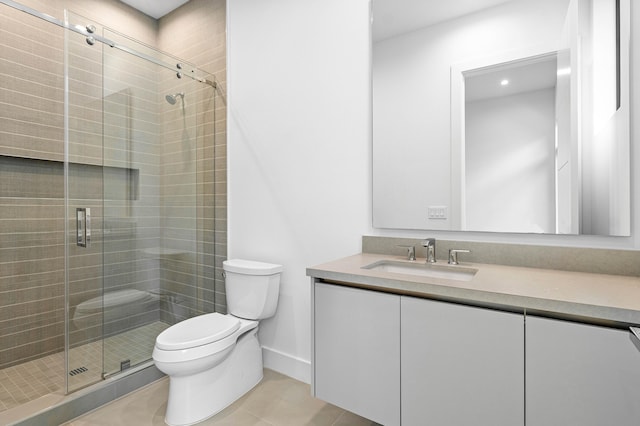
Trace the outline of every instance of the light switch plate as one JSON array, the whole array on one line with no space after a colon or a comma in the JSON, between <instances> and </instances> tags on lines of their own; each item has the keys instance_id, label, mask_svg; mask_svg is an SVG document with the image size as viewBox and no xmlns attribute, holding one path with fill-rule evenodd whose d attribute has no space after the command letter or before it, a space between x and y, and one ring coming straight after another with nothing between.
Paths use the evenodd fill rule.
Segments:
<instances>
[{"instance_id":1,"label":"light switch plate","mask_svg":"<svg viewBox=\"0 0 640 426\"><path fill-rule=\"evenodd\" d=\"M448 210L447 206L429 206L428 209L428 218L431 219L447 219L448 213L447 209Z\"/></svg>"}]
</instances>

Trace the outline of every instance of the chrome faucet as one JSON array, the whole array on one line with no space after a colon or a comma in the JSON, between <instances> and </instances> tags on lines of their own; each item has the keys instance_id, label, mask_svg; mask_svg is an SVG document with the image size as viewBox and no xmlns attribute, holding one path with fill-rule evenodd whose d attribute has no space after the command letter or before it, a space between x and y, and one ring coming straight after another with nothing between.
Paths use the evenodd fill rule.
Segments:
<instances>
[{"instance_id":1,"label":"chrome faucet","mask_svg":"<svg viewBox=\"0 0 640 426\"><path fill-rule=\"evenodd\" d=\"M421 242L422 246L426 248L427 249L426 262L429 263L436 263L436 242L435 238L428 238L426 239L425 239Z\"/></svg>"}]
</instances>

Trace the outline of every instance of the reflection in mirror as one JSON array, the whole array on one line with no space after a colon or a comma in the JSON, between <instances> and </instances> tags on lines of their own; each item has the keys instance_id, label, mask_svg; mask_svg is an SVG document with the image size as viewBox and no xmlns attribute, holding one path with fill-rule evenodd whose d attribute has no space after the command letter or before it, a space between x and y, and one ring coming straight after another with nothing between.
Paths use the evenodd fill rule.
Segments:
<instances>
[{"instance_id":1,"label":"reflection in mirror","mask_svg":"<svg viewBox=\"0 0 640 426\"><path fill-rule=\"evenodd\" d=\"M464 116L465 135L464 139L465 165L463 170L465 177L464 222L465 228L480 231L556 233L556 141L555 130L557 119L556 97L557 57L555 53L464 72L465 97Z\"/></svg>"},{"instance_id":2,"label":"reflection in mirror","mask_svg":"<svg viewBox=\"0 0 640 426\"><path fill-rule=\"evenodd\" d=\"M463 10L464 2L454 2L456 10L439 2L374 0L373 43L373 180L374 226L382 228L462 230L500 232L615 235L630 235L630 173L628 127L628 65L629 1L603 0L532 0L473 2L472 9ZM415 22L420 13L415 7L429 7L429 19L441 15L441 22L430 21L421 27ZM409 33L397 28L404 14L411 16L406 23Z\"/></svg>"}]
</instances>

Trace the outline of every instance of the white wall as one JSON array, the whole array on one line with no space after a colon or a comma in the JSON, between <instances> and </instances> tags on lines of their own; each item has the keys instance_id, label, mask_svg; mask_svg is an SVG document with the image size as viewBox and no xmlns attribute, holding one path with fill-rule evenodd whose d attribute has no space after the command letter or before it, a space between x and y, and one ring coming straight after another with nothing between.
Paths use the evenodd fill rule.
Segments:
<instances>
[{"instance_id":1,"label":"white wall","mask_svg":"<svg viewBox=\"0 0 640 426\"><path fill-rule=\"evenodd\" d=\"M228 2L228 123L229 227L228 256L284 264L278 309L275 317L261 323L260 339L264 347L265 365L309 382L310 336L310 284L304 268L362 251L360 237L370 231L370 84L369 0L315 0L302 2L298 0L233 0Z\"/></svg>"}]
</instances>

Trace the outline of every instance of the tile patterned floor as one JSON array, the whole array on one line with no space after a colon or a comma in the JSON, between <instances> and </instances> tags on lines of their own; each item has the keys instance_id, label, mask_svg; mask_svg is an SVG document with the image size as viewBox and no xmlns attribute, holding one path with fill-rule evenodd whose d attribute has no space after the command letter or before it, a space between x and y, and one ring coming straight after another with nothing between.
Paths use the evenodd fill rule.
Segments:
<instances>
[{"instance_id":1,"label":"tile patterned floor","mask_svg":"<svg viewBox=\"0 0 640 426\"><path fill-rule=\"evenodd\" d=\"M103 341L98 341L70 350L70 371L78 369L79 373L69 377L69 386L73 389L80 388L100 380L102 375L102 362L104 357L107 372L118 372L121 360L130 359L132 366L150 359L156 336L169 325L159 322L155 322L148 325L127 331L118 335L105 339L103 352ZM0 370L0 412L8 410L30 401L51 393L63 393L65 384L65 366L64 351L15 366Z\"/></svg>"},{"instance_id":2,"label":"tile patterned floor","mask_svg":"<svg viewBox=\"0 0 640 426\"><path fill-rule=\"evenodd\" d=\"M215 416L199 424L199 426L225 425L248 426L252 425L269 426L309 425L324 426L373 426L377 424L327 403L312 397L308 385L273 371L265 369L263 381L239 400ZM168 377L163 379L65 424L69 426L160 426L164 425L164 417L168 392Z\"/></svg>"},{"instance_id":3,"label":"tile patterned floor","mask_svg":"<svg viewBox=\"0 0 640 426\"><path fill-rule=\"evenodd\" d=\"M60 391L64 385L64 354L60 353L51 355L19 365L0 370L0 412L13 408L44 395Z\"/></svg>"},{"instance_id":4,"label":"tile patterned floor","mask_svg":"<svg viewBox=\"0 0 640 426\"><path fill-rule=\"evenodd\" d=\"M132 366L151 359L152 351L155 344L155 337L171 325L158 321L152 323L105 339L104 352L104 359L105 371L109 374L115 373L120 371L120 362L129 358L131 367Z\"/></svg>"}]
</instances>

